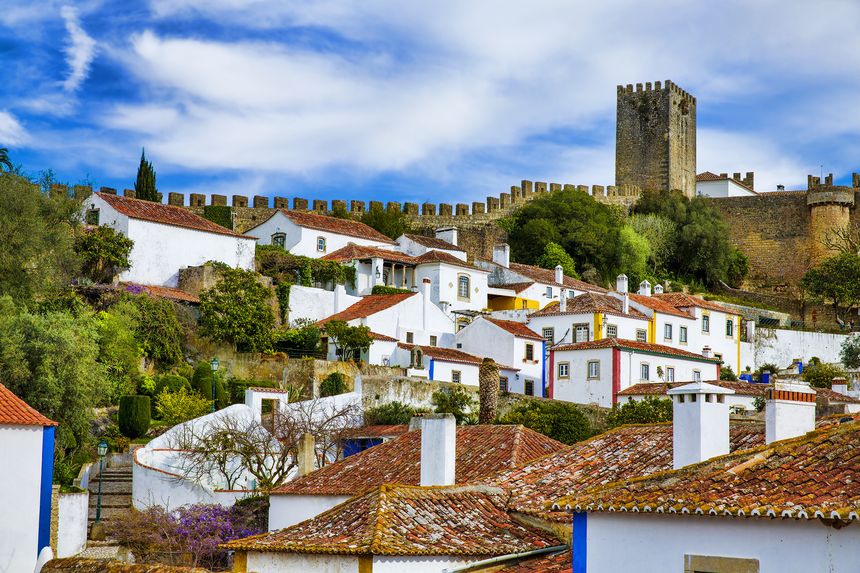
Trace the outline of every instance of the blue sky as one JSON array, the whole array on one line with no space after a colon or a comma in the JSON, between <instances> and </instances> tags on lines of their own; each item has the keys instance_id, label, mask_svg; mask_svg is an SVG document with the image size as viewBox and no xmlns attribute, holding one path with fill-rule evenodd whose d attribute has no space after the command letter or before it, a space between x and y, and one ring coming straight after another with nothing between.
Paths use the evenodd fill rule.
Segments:
<instances>
[{"instance_id":1,"label":"blue sky","mask_svg":"<svg viewBox=\"0 0 860 573\"><path fill-rule=\"evenodd\" d=\"M860 2L848 1L786 2L782 1L708 2L609 0L598 2L337 1L249 0L33 1L25 3L0 0L0 143L29 174L51 167L61 181L131 188L142 146L157 169L159 190L334 199L467 202L500 193L522 179L581 184L614 183L615 85L671 79L698 98L698 171L755 171L759 191L804 187L807 173L832 172L843 183L860 165Z\"/></svg>"}]
</instances>

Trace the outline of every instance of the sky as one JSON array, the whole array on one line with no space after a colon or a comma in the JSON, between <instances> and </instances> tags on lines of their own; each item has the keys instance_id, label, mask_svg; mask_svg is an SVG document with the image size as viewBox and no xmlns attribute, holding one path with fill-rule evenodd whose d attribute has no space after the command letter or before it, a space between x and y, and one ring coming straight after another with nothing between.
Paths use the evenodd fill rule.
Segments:
<instances>
[{"instance_id":1,"label":"sky","mask_svg":"<svg viewBox=\"0 0 860 573\"><path fill-rule=\"evenodd\" d=\"M828 0L809 2L757 0L711 2L618 0L550 1L255 0L21 1L0 0L0 143L28 175L51 168L61 182L132 188L142 148L156 167L159 191L417 202L469 202L500 194L523 179L579 184L614 184L615 85L670 79L698 98L698 172L756 172L756 190L805 188L806 174L832 173L843 184L860 165L860 2Z\"/></svg>"}]
</instances>

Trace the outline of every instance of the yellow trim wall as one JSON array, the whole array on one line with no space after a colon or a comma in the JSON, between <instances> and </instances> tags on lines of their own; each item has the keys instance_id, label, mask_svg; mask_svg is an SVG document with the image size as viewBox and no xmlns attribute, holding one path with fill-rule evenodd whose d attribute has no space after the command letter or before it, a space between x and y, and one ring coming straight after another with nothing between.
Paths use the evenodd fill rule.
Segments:
<instances>
[{"instance_id":1,"label":"yellow trim wall","mask_svg":"<svg viewBox=\"0 0 860 573\"><path fill-rule=\"evenodd\" d=\"M657 312L655 311L652 316L650 323L649 321L648 336L648 342L654 344L652 343L656 343L657 319Z\"/></svg>"},{"instance_id":2,"label":"yellow trim wall","mask_svg":"<svg viewBox=\"0 0 860 573\"><path fill-rule=\"evenodd\" d=\"M540 309L538 301L516 297L495 297L488 301L488 305L491 310L518 310L523 309L534 310L536 311Z\"/></svg>"},{"instance_id":3,"label":"yellow trim wall","mask_svg":"<svg viewBox=\"0 0 860 573\"><path fill-rule=\"evenodd\" d=\"M603 338L603 332L602 313L596 312L595 311L593 320L594 328L594 340L599 340Z\"/></svg>"}]
</instances>

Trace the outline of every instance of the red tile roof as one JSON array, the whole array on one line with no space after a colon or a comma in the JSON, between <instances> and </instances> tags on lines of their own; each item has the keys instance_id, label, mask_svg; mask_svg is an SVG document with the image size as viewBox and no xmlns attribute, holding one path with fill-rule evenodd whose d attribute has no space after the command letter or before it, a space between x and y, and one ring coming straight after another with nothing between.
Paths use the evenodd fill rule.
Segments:
<instances>
[{"instance_id":1,"label":"red tile roof","mask_svg":"<svg viewBox=\"0 0 860 573\"><path fill-rule=\"evenodd\" d=\"M565 313L560 312L560 302L552 302L542 309L530 315L531 317L540 316L565 315L570 314L593 313L597 312L637 319L648 320L647 316L630 306L628 314L623 314L623 302L612 296L588 292L568 299Z\"/></svg>"},{"instance_id":2,"label":"red tile roof","mask_svg":"<svg viewBox=\"0 0 860 573\"><path fill-rule=\"evenodd\" d=\"M508 289L512 290L517 293L522 292L536 283L532 282L518 282L520 283L496 284L491 286L491 288Z\"/></svg>"},{"instance_id":3,"label":"red tile roof","mask_svg":"<svg viewBox=\"0 0 860 573\"><path fill-rule=\"evenodd\" d=\"M498 570L497 573L570 573L572 570L572 553L570 547L559 552L546 555L542 555L521 561L513 565L508 566Z\"/></svg>"},{"instance_id":4,"label":"red tile roof","mask_svg":"<svg viewBox=\"0 0 860 573\"><path fill-rule=\"evenodd\" d=\"M552 351L583 350L611 348L616 348L638 352L643 352L674 356L681 358L693 359L701 361L718 363L721 361L716 358L707 358L699 354L664 345L648 343L632 340L613 338L605 338L603 339L563 345L554 347Z\"/></svg>"},{"instance_id":5,"label":"red tile roof","mask_svg":"<svg viewBox=\"0 0 860 573\"><path fill-rule=\"evenodd\" d=\"M371 331L369 334L373 340L389 342L397 342L397 339L389 336Z\"/></svg>"},{"instance_id":6,"label":"red tile roof","mask_svg":"<svg viewBox=\"0 0 860 573\"><path fill-rule=\"evenodd\" d=\"M664 301L676 308L682 309L685 308L696 307L715 311L734 315L738 315L738 312L722 305L694 296L684 293L662 293L660 294L653 294L652 296Z\"/></svg>"},{"instance_id":7,"label":"red tile roof","mask_svg":"<svg viewBox=\"0 0 860 573\"><path fill-rule=\"evenodd\" d=\"M731 177L719 175L709 171L704 172L696 175L696 181L725 181L730 180L742 187L756 194L759 194L742 181Z\"/></svg>"},{"instance_id":8,"label":"red tile roof","mask_svg":"<svg viewBox=\"0 0 860 573\"><path fill-rule=\"evenodd\" d=\"M554 507L582 509L588 511L646 511L660 513L687 513L717 516L782 517L801 519L836 519L845 521L860 520L860 423L850 422L814 431L800 437L722 456L683 468L587 491L574 491L555 502Z\"/></svg>"},{"instance_id":9,"label":"red tile roof","mask_svg":"<svg viewBox=\"0 0 860 573\"><path fill-rule=\"evenodd\" d=\"M629 292L630 300L660 313L682 317L693 320L695 318L689 313L679 310L670 304L668 302L654 296L647 296Z\"/></svg>"},{"instance_id":10,"label":"red tile roof","mask_svg":"<svg viewBox=\"0 0 860 573\"><path fill-rule=\"evenodd\" d=\"M127 292L144 292L152 297L160 298L193 304L199 304L200 300L197 296L186 292L176 288L167 287L156 285L144 285L133 283L119 283Z\"/></svg>"},{"instance_id":11,"label":"red tile roof","mask_svg":"<svg viewBox=\"0 0 860 573\"><path fill-rule=\"evenodd\" d=\"M200 231L242 238L253 239L256 237L239 234L193 213L185 208L106 193L97 192L96 195L118 212L131 218Z\"/></svg>"},{"instance_id":12,"label":"red tile roof","mask_svg":"<svg viewBox=\"0 0 860 573\"><path fill-rule=\"evenodd\" d=\"M0 425L41 426L58 426L57 422L52 421L40 413L14 394L4 385L0 383Z\"/></svg>"},{"instance_id":13,"label":"red tile roof","mask_svg":"<svg viewBox=\"0 0 860 573\"><path fill-rule=\"evenodd\" d=\"M414 234L404 234L404 236L421 245L429 248L451 250L463 251L465 250L447 241L437 238Z\"/></svg>"},{"instance_id":14,"label":"red tile roof","mask_svg":"<svg viewBox=\"0 0 860 573\"><path fill-rule=\"evenodd\" d=\"M402 485L382 485L347 501L313 518L284 529L230 542L221 546L229 549L262 552L316 553L348 555L389 555L408 556L431 555L492 556L529 551L560 544L558 540L547 532L518 523L505 510L506 493L502 489L479 486L422 487ZM377 446L366 451L374 451L384 446Z\"/></svg>"},{"instance_id":15,"label":"red tile roof","mask_svg":"<svg viewBox=\"0 0 860 573\"><path fill-rule=\"evenodd\" d=\"M546 284L562 286L555 282L555 271L535 266L510 262L508 268L512 271L527 277L532 280ZM563 286L581 291L605 293L606 289L565 275L563 281Z\"/></svg>"},{"instance_id":16,"label":"red tile roof","mask_svg":"<svg viewBox=\"0 0 860 573\"><path fill-rule=\"evenodd\" d=\"M484 316L483 319L518 337L541 341L545 340L539 334L532 330L525 324L520 322L492 318Z\"/></svg>"},{"instance_id":17,"label":"red tile roof","mask_svg":"<svg viewBox=\"0 0 860 573\"><path fill-rule=\"evenodd\" d=\"M451 254L446 252L435 250L431 250L415 258L416 263L419 264L445 263L454 266L462 267L467 269L486 273L487 271L474 266L467 262L462 260Z\"/></svg>"},{"instance_id":18,"label":"red tile roof","mask_svg":"<svg viewBox=\"0 0 860 573\"><path fill-rule=\"evenodd\" d=\"M690 380L686 382L662 383L640 383L633 385L618 393L619 396L660 395L666 395L668 389L689 384ZM730 389L734 391L736 395L758 397L764 397L769 384L753 383L741 381L734 381L714 380L707 383ZM827 399L832 403L836 402L843 403L860 403L858 399L851 396L842 394L826 388L815 388L816 394Z\"/></svg>"},{"instance_id":19,"label":"red tile roof","mask_svg":"<svg viewBox=\"0 0 860 573\"><path fill-rule=\"evenodd\" d=\"M287 216L293 223L302 227L325 231L337 234L355 237L387 244L397 244L393 240L376 230L361 222L349 219L343 219L315 213L282 209L279 211Z\"/></svg>"},{"instance_id":20,"label":"red tile roof","mask_svg":"<svg viewBox=\"0 0 860 573\"><path fill-rule=\"evenodd\" d=\"M512 494L508 505L510 510L559 522L569 522L569 516L561 512L547 510L547 504L564 495L602 485L671 469L673 461L673 427L671 423L664 424L628 425L619 427L541 458L483 479L480 483L507 488ZM764 442L764 429L761 423L744 423L731 425L731 451L757 446Z\"/></svg>"},{"instance_id":21,"label":"red tile roof","mask_svg":"<svg viewBox=\"0 0 860 573\"><path fill-rule=\"evenodd\" d=\"M387 261L408 264L415 264L415 258L407 254L397 251L390 250L377 247L362 246L351 243L322 257L323 260L331 260L341 262L346 262L354 260L363 260L373 258L381 258Z\"/></svg>"},{"instance_id":22,"label":"red tile roof","mask_svg":"<svg viewBox=\"0 0 860 573\"><path fill-rule=\"evenodd\" d=\"M464 352L458 349L432 346L424 346L418 345L425 357L432 358L439 361L460 363L465 364L471 364L480 366L484 359L478 356ZM398 346L410 351L417 345L400 342ZM506 365L498 364L499 368L505 370L517 370L519 369Z\"/></svg>"},{"instance_id":23,"label":"red tile roof","mask_svg":"<svg viewBox=\"0 0 860 573\"><path fill-rule=\"evenodd\" d=\"M420 453L421 431L417 430L408 432L395 439L325 466L309 474L300 477L274 490L271 494L318 495L356 495L385 483L397 483L415 485L420 484ZM564 444L519 425L476 425L458 427L456 443L456 484L472 482L505 469L516 467L529 461L564 448Z\"/></svg>"},{"instance_id":24,"label":"red tile roof","mask_svg":"<svg viewBox=\"0 0 860 573\"><path fill-rule=\"evenodd\" d=\"M321 326L330 321L335 320L349 321L361 318L365 318L396 305L418 293L404 293L385 295L370 295L366 296L341 312L332 315L317 322L317 325Z\"/></svg>"}]
</instances>

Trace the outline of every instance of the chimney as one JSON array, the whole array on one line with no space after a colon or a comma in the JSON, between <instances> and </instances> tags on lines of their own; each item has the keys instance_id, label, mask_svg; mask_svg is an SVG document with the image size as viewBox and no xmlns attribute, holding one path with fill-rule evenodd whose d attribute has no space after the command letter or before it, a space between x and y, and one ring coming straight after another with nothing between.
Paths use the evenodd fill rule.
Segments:
<instances>
[{"instance_id":1,"label":"chimney","mask_svg":"<svg viewBox=\"0 0 860 573\"><path fill-rule=\"evenodd\" d=\"M566 289L562 288L561 290L560 288L559 310L561 313L567 312L567 303L568 293Z\"/></svg>"},{"instance_id":2,"label":"chimney","mask_svg":"<svg viewBox=\"0 0 860 573\"><path fill-rule=\"evenodd\" d=\"M655 295L656 294L663 294L664 290L664 287L660 284L655 284L653 290Z\"/></svg>"},{"instance_id":3,"label":"chimney","mask_svg":"<svg viewBox=\"0 0 860 573\"><path fill-rule=\"evenodd\" d=\"M562 265L557 265L554 270L554 277L555 283L560 284L564 284L564 273Z\"/></svg>"},{"instance_id":4,"label":"chimney","mask_svg":"<svg viewBox=\"0 0 860 573\"><path fill-rule=\"evenodd\" d=\"M422 419L421 432L420 486L436 486L453 485L455 481L456 437L456 422L453 414L425 414Z\"/></svg>"},{"instance_id":5,"label":"chimney","mask_svg":"<svg viewBox=\"0 0 860 573\"><path fill-rule=\"evenodd\" d=\"M383 278L383 259L380 257L372 257L371 260L371 285L374 286L382 284Z\"/></svg>"},{"instance_id":6,"label":"chimney","mask_svg":"<svg viewBox=\"0 0 860 573\"><path fill-rule=\"evenodd\" d=\"M316 469L315 450L315 437L310 433L303 433L298 444L297 451L297 475L302 476L312 472Z\"/></svg>"},{"instance_id":7,"label":"chimney","mask_svg":"<svg viewBox=\"0 0 860 573\"><path fill-rule=\"evenodd\" d=\"M505 268L508 268L510 263L510 246L506 243L498 244L493 247L493 262Z\"/></svg>"},{"instance_id":8,"label":"chimney","mask_svg":"<svg viewBox=\"0 0 860 573\"><path fill-rule=\"evenodd\" d=\"M766 390L765 396L766 400L765 405L766 430L765 435L767 445L776 441L801 436L815 429L816 392L806 383L800 380L784 381L775 379Z\"/></svg>"},{"instance_id":9,"label":"chimney","mask_svg":"<svg viewBox=\"0 0 860 573\"><path fill-rule=\"evenodd\" d=\"M346 294L345 285L340 284L336 284L334 290L334 314L338 313L343 310L344 310L345 306Z\"/></svg>"},{"instance_id":10,"label":"chimney","mask_svg":"<svg viewBox=\"0 0 860 573\"><path fill-rule=\"evenodd\" d=\"M628 279L627 275L622 273L617 276L616 283L616 291L620 293L628 293Z\"/></svg>"},{"instance_id":11,"label":"chimney","mask_svg":"<svg viewBox=\"0 0 860 573\"><path fill-rule=\"evenodd\" d=\"M711 358L712 356L712 351L711 347L706 345L702 349L702 353L701 353L704 358Z\"/></svg>"},{"instance_id":12,"label":"chimney","mask_svg":"<svg viewBox=\"0 0 860 573\"><path fill-rule=\"evenodd\" d=\"M640 284L638 294L645 296L651 296L651 284L647 280L643 280Z\"/></svg>"},{"instance_id":13,"label":"chimney","mask_svg":"<svg viewBox=\"0 0 860 573\"><path fill-rule=\"evenodd\" d=\"M848 382L846 378L842 377L834 377L832 380L832 384L831 388L834 392L845 395L848 395Z\"/></svg>"},{"instance_id":14,"label":"chimney","mask_svg":"<svg viewBox=\"0 0 860 573\"><path fill-rule=\"evenodd\" d=\"M724 396L734 394L732 390L704 382L696 382L670 389L667 393L673 402L673 468L676 469L729 453L729 408Z\"/></svg>"},{"instance_id":15,"label":"chimney","mask_svg":"<svg viewBox=\"0 0 860 573\"><path fill-rule=\"evenodd\" d=\"M443 228L435 229L435 237L450 243L456 246L459 246L458 241L458 231L457 227L447 227Z\"/></svg>"},{"instance_id":16,"label":"chimney","mask_svg":"<svg viewBox=\"0 0 860 573\"><path fill-rule=\"evenodd\" d=\"M430 306L433 304L431 298L431 279L425 277L422 281L421 293L422 299L422 330L427 331L430 318Z\"/></svg>"},{"instance_id":17,"label":"chimney","mask_svg":"<svg viewBox=\"0 0 860 573\"><path fill-rule=\"evenodd\" d=\"M629 314L630 310L629 301L630 303L629 293L625 291L624 290L622 301L622 310L624 314Z\"/></svg>"}]
</instances>

